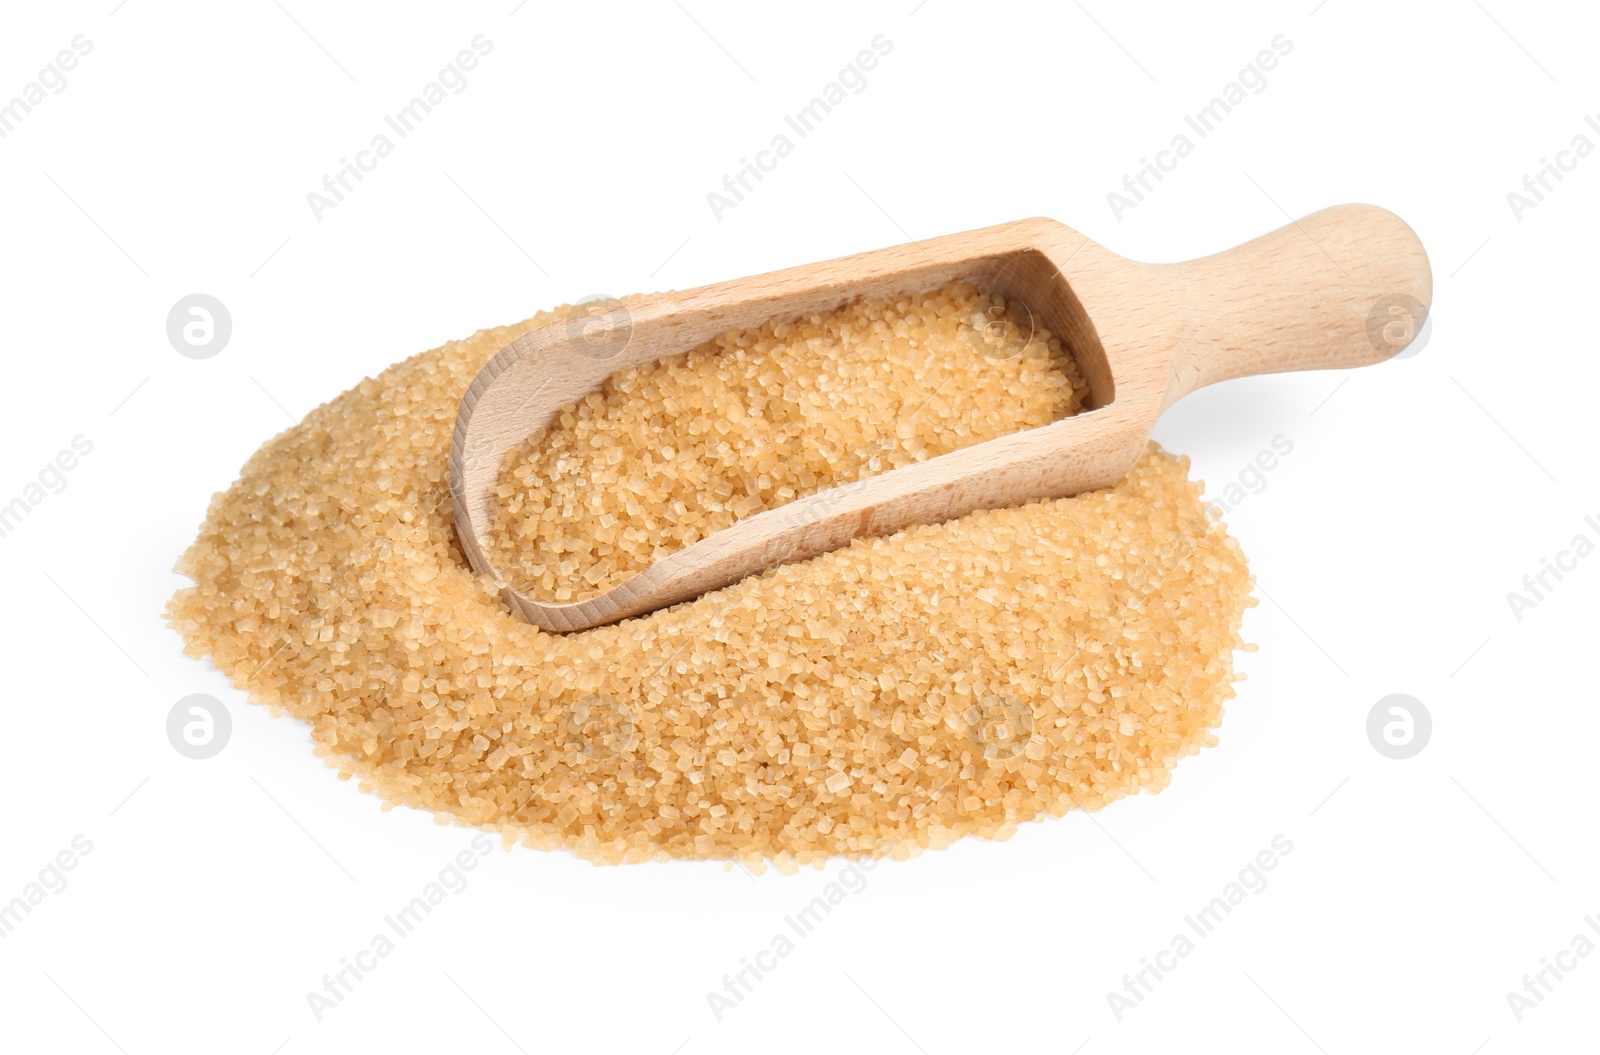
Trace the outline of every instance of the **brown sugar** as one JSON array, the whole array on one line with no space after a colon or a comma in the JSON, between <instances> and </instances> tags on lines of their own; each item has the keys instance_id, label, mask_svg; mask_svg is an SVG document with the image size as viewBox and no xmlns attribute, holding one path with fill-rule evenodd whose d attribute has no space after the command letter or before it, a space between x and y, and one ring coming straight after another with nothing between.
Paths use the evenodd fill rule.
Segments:
<instances>
[{"instance_id":1,"label":"brown sugar","mask_svg":"<svg viewBox=\"0 0 1600 1055\"><path fill-rule=\"evenodd\" d=\"M906 856L969 835L1003 839L1021 822L1164 787L1177 759L1215 742L1251 586L1239 547L1206 513L1185 461L1151 446L1122 483L1101 491L919 527L774 570L663 611L571 635L548 634L515 618L459 552L446 477L456 405L478 368L519 334L573 312L567 307L422 353L364 381L264 445L212 507L177 569L194 581L168 607L190 655L207 656L254 700L303 720L328 763L384 799L541 848L567 848L598 862L705 857L790 868L836 855ZM596 590L750 510L1078 410L1083 386L1057 344L966 287L722 337L710 348L621 377L506 459L495 545L538 589Z\"/></svg>"}]
</instances>

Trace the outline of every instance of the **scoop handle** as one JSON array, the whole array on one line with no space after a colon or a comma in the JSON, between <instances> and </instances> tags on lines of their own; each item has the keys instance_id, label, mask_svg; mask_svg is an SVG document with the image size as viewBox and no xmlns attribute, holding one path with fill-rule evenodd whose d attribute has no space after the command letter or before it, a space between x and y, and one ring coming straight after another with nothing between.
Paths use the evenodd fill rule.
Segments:
<instances>
[{"instance_id":1,"label":"scoop handle","mask_svg":"<svg viewBox=\"0 0 1600 1055\"><path fill-rule=\"evenodd\" d=\"M1167 404L1204 385L1238 377L1276 372L1357 367L1383 361L1401 353L1420 332L1431 302L1432 276L1426 251L1414 231L1396 215L1375 205L1351 204L1325 209L1230 250L1181 264L1157 265L1176 303L1183 305L1188 324L1175 351Z\"/></svg>"}]
</instances>

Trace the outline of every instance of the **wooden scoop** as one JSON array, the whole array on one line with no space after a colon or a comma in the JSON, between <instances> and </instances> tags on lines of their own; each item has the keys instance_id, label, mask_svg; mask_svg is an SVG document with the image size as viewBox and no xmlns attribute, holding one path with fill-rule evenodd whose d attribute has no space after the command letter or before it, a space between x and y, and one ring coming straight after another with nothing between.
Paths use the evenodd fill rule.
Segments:
<instances>
[{"instance_id":1,"label":"wooden scoop","mask_svg":"<svg viewBox=\"0 0 1600 1055\"><path fill-rule=\"evenodd\" d=\"M537 328L513 342L481 370L461 401L450 454L450 482L461 546L475 571L492 577L512 611L547 631L576 631L681 602L774 566L818 556L857 539L957 517L977 509L1014 506L1112 485L1132 468L1163 410L1188 392L1225 379L1269 372L1361 366L1392 358L1409 344L1425 320L1433 283L1425 250L1411 229L1395 215L1374 206L1346 205L1324 210L1229 251L1178 265L1127 261L1054 220L1031 219L622 304L614 300L593 302L587 315ZM549 604L525 597L489 560L481 543L504 454L620 370L679 354L725 331L837 308L853 299L931 290L958 280L974 281L1026 306L1075 358L1091 393L1079 414L810 495L748 517L660 560L627 581L588 600Z\"/></svg>"}]
</instances>

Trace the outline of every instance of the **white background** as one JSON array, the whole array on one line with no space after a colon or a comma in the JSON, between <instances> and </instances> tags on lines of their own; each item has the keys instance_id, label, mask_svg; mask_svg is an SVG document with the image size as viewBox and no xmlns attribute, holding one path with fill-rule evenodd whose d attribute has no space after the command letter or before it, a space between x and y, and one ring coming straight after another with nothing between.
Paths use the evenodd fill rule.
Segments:
<instances>
[{"instance_id":1,"label":"white background","mask_svg":"<svg viewBox=\"0 0 1600 1055\"><path fill-rule=\"evenodd\" d=\"M106 1L8 9L0 39L0 101L82 33L94 51L0 143L0 324L7 374L0 502L12 500L79 433L94 449L0 546L6 673L0 902L17 895L79 833L94 849L0 944L0 1043L6 1050L303 1052L360 1050L960 1052L1015 1043L1061 1053L1169 1050L1532 1052L1593 1050L1600 954L1585 959L1518 1023L1505 997L1600 914L1593 663L1600 557L1587 558L1519 622L1505 596L1600 516L1588 427L1599 377L1592 328L1600 157L1585 158L1537 208L1515 215L1506 195L1600 114L1595 12L1575 3L1318 1L1226 4L808 4L788 10L703 0L604 5ZM406 809L389 812L313 758L305 728L252 707L209 666L185 658L160 614L207 502L260 443L317 404L404 355L589 294L684 287L1034 215L1051 215L1131 258L1171 261L1218 250L1339 201L1376 201L1414 224L1435 264L1435 320L1422 353L1348 375L1287 375L1230 383L1186 399L1156 431L1217 492L1280 434L1294 450L1228 519L1260 581L1242 682L1213 748L1180 764L1170 790L901 863L885 863L721 1023L705 999L841 869L755 877L710 863L599 868L562 854L499 851L319 1023L305 1000L472 838ZM479 33L494 51L344 202L315 221L305 197ZM1280 33L1294 51L1143 203L1115 219L1106 196ZM705 197L880 33L894 51L745 201L716 219ZM1106 999L1280 832L1294 843L1269 880L1119 1023ZM164 735L172 703L195 691L218 696L233 714L232 742L206 762L180 757ZM1406 762L1381 757L1364 731L1373 702L1392 692L1417 696L1433 715L1432 741ZM181 358L164 334L169 307L200 291L231 309L232 340L215 359Z\"/></svg>"}]
</instances>

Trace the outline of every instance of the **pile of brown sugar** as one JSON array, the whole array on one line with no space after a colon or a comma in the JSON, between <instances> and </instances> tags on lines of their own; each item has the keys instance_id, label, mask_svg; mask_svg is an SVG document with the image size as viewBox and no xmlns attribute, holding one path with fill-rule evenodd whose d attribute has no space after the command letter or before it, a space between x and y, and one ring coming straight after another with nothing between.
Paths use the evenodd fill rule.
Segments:
<instances>
[{"instance_id":1,"label":"pile of brown sugar","mask_svg":"<svg viewBox=\"0 0 1600 1055\"><path fill-rule=\"evenodd\" d=\"M262 447L212 508L177 569L194 581L168 607L190 655L207 656L254 700L304 720L327 761L381 797L541 848L567 848L598 862L707 857L790 867L839 855L910 855L969 834L1003 839L1021 822L1164 787L1177 759L1215 742L1251 581L1238 545L1207 517L1186 463L1152 446L1122 483L1102 491L923 526L783 567L660 612L571 635L549 635L513 617L458 550L446 476L456 405L478 368L519 334L575 311L568 307L417 355L356 386ZM1059 344L977 289L955 287L722 337L680 359L624 372L505 462L496 525L496 556L538 590L592 592L731 520L804 493L1076 411L1083 385ZM582 547L604 525L608 550Z\"/></svg>"}]
</instances>

